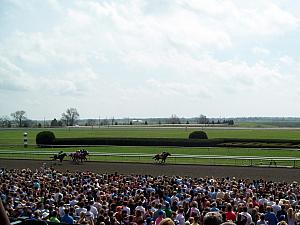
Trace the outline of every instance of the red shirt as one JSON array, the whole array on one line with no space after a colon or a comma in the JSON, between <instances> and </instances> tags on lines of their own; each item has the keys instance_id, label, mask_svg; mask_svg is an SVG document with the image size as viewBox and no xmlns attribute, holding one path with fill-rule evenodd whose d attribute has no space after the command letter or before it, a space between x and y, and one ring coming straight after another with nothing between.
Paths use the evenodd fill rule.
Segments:
<instances>
[{"instance_id":1,"label":"red shirt","mask_svg":"<svg viewBox=\"0 0 300 225\"><path fill-rule=\"evenodd\" d=\"M232 220L230 221L234 221L232 222L236 221L236 216L235 212L231 211L229 212L225 212L226 218L227 221Z\"/></svg>"}]
</instances>

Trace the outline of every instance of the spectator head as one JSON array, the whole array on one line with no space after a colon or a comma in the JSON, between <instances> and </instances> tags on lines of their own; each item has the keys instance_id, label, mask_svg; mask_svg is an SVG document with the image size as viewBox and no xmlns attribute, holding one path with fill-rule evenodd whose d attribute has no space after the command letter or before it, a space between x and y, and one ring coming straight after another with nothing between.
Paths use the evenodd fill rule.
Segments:
<instances>
[{"instance_id":1,"label":"spectator head","mask_svg":"<svg viewBox=\"0 0 300 225\"><path fill-rule=\"evenodd\" d=\"M163 217L164 213L163 211L159 211L158 215L161 217Z\"/></svg>"},{"instance_id":2,"label":"spectator head","mask_svg":"<svg viewBox=\"0 0 300 225\"><path fill-rule=\"evenodd\" d=\"M279 221L277 225L286 225L288 224L284 221L280 221L280 223Z\"/></svg>"},{"instance_id":3,"label":"spectator head","mask_svg":"<svg viewBox=\"0 0 300 225\"><path fill-rule=\"evenodd\" d=\"M192 207L198 207L198 203L195 201L194 200L191 204Z\"/></svg>"},{"instance_id":4,"label":"spectator head","mask_svg":"<svg viewBox=\"0 0 300 225\"><path fill-rule=\"evenodd\" d=\"M149 224L151 224L152 220L152 218L151 217L147 217L146 219L146 223Z\"/></svg>"},{"instance_id":5,"label":"spectator head","mask_svg":"<svg viewBox=\"0 0 300 225\"><path fill-rule=\"evenodd\" d=\"M236 225L236 224L230 221L228 221L221 224L222 225ZM254 224L253 223L253 225L254 225Z\"/></svg>"},{"instance_id":6,"label":"spectator head","mask_svg":"<svg viewBox=\"0 0 300 225\"><path fill-rule=\"evenodd\" d=\"M91 210L91 206L89 205L86 206L87 211L90 211Z\"/></svg>"},{"instance_id":7,"label":"spectator head","mask_svg":"<svg viewBox=\"0 0 300 225\"><path fill-rule=\"evenodd\" d=\"M219 225L221 224L221 220L220 217L215 214L213 214L207 213L207 214L204 218L204 225Z\"/></svg>"},{"instance_id":8,"label":"spectator head","mask_svg":"<svg viewBox=\"0 0 300 225\"><path fill-rule=\"evenodd\" d=\"M68 215L70 211L70 209L69 208L65 208L64 211L65 214Z\"/></svg>"},{"instance_id":9,"label":"spectator head","mask_svg":"<svg viewBox=\"0 0 300 225\"><path fill-rule=\"evenodd\" d=\"M165 218L167 219L163 219L159 224L160 225L175 225L175 223L169 218Z\"/></svg>"},{"instance_id":10,"label":"spectator head","mask_svg":"<svg viewBox=\"0 0 300 225\"><path fill-rule=\"evenodd\" d=\"M285 219L285 215L280 215L279 220L278 218L279 222L286 220ZM281 225L283 225L282 223Z\"/></svg>"},{"instance_id":11,"label":"spectator head","mask_svg":"<svg viewBox=\"0 0 300 225\"><path fill-rule=\"evenodd\" d=\"M84 207L84 203L83 202L79 202L78 205L81 209L82 208Z\"/></svg>"},{"instance_id":12,"label":"spectator head","mask_svg":"<svg viewBox=\"0 0 300 225\"><path fill-rule=\"evenodd\" d=\"M57 210L56 212L55 210L51 212L51 217L57 217Z\"/></svg>"}]
</instances>

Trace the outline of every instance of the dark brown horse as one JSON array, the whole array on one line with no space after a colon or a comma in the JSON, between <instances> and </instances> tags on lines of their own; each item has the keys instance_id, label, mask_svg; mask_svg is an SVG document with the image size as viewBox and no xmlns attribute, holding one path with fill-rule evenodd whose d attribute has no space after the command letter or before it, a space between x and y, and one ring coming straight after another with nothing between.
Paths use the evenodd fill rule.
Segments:
<instances>
[{"instance_id":1,"label":"dark brown horse","mask_svg":"<svg viewBox=\"0 0 300 225\"><path fill-rule=\"evenodd\" d=\"M62 152L55 154L49 158L53 158L51 159L55 161L58 159L60 162L61 164L65 156L67 156L67 154Z\"/></svg>"},{"instance_id":2,"label":"dark brown horse","mask_svg":"<svg viewBox=\"0 0 300 225\"><path fill-rule=\"evenodd\" d=\"M154 160L161 163L165 163L166 160L168 156L170 156L172 155L168 152L163 152L159 154L156 154L153 158Z\"/></svg>"}]
</instances>

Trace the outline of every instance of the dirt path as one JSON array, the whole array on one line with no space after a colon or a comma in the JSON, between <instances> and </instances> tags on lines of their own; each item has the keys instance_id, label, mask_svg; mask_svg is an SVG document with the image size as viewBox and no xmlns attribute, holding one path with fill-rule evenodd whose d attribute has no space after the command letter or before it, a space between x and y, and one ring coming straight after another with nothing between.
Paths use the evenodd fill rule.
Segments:
<instances>
[{"instance_id":1,"label":"dirt path","mask_svg":"<svg viewBox=\"0 0 300 225\"><path fill-rule=\"evenodd\" d=\"M143 174L159 176L160 175L173 175L197 177L213 176L214 177L229 177L257 179L263 179L275 181L283 181L290 182L295 181L300 182L300 169L282 168L270 168L248 167L217 166L184 165L178 165L170 164L162 165L150 164L128 163L118 163L96 162L86 162L79 165L75 165L68 161L63 162L63 164L56 164L51 161L35 160L18 160L0 159L0 168L4 167L9 169L14 168L21 169L25 168L36 169L40 168L45 162L47 166L52 166L59 170L82 171L91 171L99 173L114 173L116 172L120 174Z\"/></svg>"}]
</instances>

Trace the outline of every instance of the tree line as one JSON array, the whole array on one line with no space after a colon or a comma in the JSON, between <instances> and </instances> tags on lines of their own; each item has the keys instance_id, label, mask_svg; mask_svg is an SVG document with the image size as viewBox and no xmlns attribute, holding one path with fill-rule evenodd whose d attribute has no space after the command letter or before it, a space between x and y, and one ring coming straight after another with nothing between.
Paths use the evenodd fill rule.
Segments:
<instances>
[{"instance_id":1,"label":"tree line","mask_svg":"<svg viewBox=\"0 0 300 225\"><path fill-rule=\"evenodd\" d=\"M24 110L18 110L18 111L11 113L10 116L4 116L0 117L0 127L6 128L15 127L41 127L46 125L42 125L41 122L37 123L34 121L27 118L26 113ZM76 108L68 108L65 113L64 111L59 121L55 118L50 122L50 126L52 127L73 126L74 126L79 118L79 114Z\"/></svg>"},{"instance_id":2,"label":"tree line","mask_svg":"<svg viewBox=\"0 0 300 225\"><path fill-rule=\"evenodd\" d=\"M76 108L67 108L66 111L61 114L61 118L55 118L50 121L44 121L44 123L40 121L35 121L28 119L25 110L19 110L10 114L10 116L4 116L0 117L0 127L6 128L13 127L56 127L73 126L77 125L79 118L79 114ZM218 119L208 119L205 115L201 115L197 117L188 119L184 118L180 118L175 114L173 114L168 118L152 120L150 123L155 124L161 125L162 124L200 124L205 126L208 125L227 125L231 126L234 125L234 120ZM90 119L86 120L84 124L81 121L81 125L90 126L94 126L124 125L146 125L150 124L147 120L140 120L134 119L130 120L129 118L121 120L117 120L113 118L111 120L107 119L102 119L101 122L99 117L99 120L94 119Z\"/></svg>"}]
</instances>

